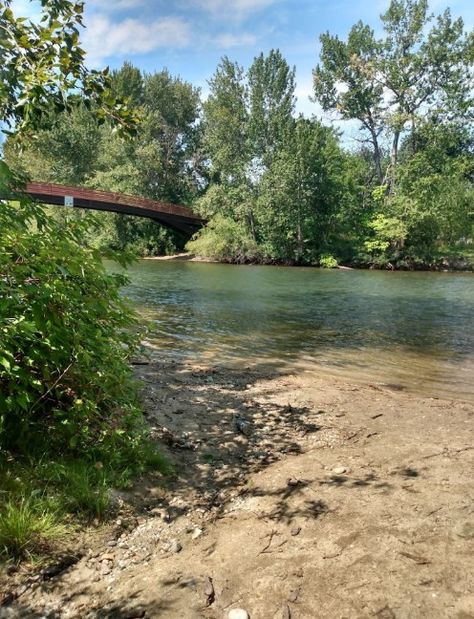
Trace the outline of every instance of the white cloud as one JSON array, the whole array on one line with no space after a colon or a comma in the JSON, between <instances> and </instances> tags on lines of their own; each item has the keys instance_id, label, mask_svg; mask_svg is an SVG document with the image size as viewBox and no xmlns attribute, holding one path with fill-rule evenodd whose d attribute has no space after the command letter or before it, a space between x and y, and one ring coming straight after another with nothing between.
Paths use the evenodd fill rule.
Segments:
<instances>
[{"instance_id":1,"label":"white cloud","mask_svg":"<svg viewBox=\"0 0 474 619\"><path fill-rule=\"evenodd\" d=\"M179 18L167 17L149 22L132 18L128 18L119 22L112 22L107 15L100 14L94 14L87 20L86 29L82 38L84 46L88 53L88 62L95 67L103 63L105 59L117 55L125 56L148 53L159 48L185 48L192 42L192 34L189 25Z\"/></svg>"},{"instance_id":2,"label":"white cloud","mask_svg":"<svg viewBox=\"0 0 474 619\"><path fill-rule=\"evenodd\" d=\"M37 20L41 15L41 6L38 1L22 0L13 0L11 7L16 17L25 17L33 20Z\"/></svg>"},{"instance_id":3,"label":"white cloud","mask_svg":"<svg viewBox=\"0 0 474 619\"><path fill-rule=\"evenodd\" d=\"M257 36L249 33L236 34L228 33L223 33L212 40L217 46L223 49L227 49L239 47L250 46L254 45L257 41Z\"/></svg>"},{"instance_id":4,"label":"white cloud","mask_svg":"<svg viewBox=\"0 0 474 619\"><path fill-rule=\"evenodd\" d=\"M114 2L110 2L110 0L89 0L87 3L87 8L96 8L105 11L115 12L118 10L123 10L132 9L141 6L145 4L146 0L115 0Z\"/></svg>"},{"instance_id":5,"label":"white cloud","mask_svg":"<svg viewBox=\"0 0 474 619\"><path fill-rule=\"evenodd\" d=\"M231 15L238 19L268 7L277 2L279 0L234 0L233 2L228 0L191 0L192 4L206 11L216 17L229 18Z\"/></svg>"},{"instance_id":6,"label":"white cloud","mask_svg":"<svg viewBox=\"0 0 474 619\"><path fill-rule=\"evenodd\" d=\"M311 77L310 79L297 79L297 82L295 90L295 95L297 99L295 108L297 113L301 113L306 117L310 117L314 114L319 116L323 112L319 105L311 101L310 98L314 96L313 82Z\"/></svg>"}]
</instances>

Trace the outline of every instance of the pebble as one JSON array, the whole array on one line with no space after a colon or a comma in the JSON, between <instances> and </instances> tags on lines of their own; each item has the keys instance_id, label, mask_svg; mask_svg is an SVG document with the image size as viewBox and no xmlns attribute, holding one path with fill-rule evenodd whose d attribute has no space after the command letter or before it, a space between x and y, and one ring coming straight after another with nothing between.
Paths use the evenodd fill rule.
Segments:
<instances>
[{"instance_id":1,"label":"pebble","mask_svg":"<svg viewBox=\"0 0 474 619\"><path fill-rule=\"evenodd\" d=\"M342 466L338 466L333 469L333 473L337 475L341 475L349 471L348 470L346 467Z\"/></svg>"},{"instance_id":2,"label":"pebble","mask_svg":"<svg viewBox=\"0 0 474 619\"><path fill-rule=\"evenodd\" d=\"M228 619L249 619L249 615L247 611L243 609L237 608L235 609L231 609L228 614Z\"/></svg>"},{"instance_id":3,"label":"pebble","mask_svg":"<svg viewBox=\"0 0 474 619\"><path fill-rule=\"evenodd\" d=\"M458 523L455 527L454 531L456 535L462 538L469 539L474 539L474 521L466 521Z\"/></svg>"},{"instance_id":4,"label":"pebble","mask_svg":"<svg viewBox=\"0 0 474 619\"><path fill-rule=\"evenodd\" d=\"M253 433L253 429L251 424L247 421L243 419L237 418L235 422L236 427L239 432L245 436L248 437Z\"/></svg>"},{"instance_id":5,"label":"pebble","mask_svg":"<svg viewBox=\"0 0 474 619\"><path fill-rule=\"evenodd\" d=\"M176 540L171 540L169 547L169 552L174 553L179 553L182 549L182 545Z\"/></svg>"},{"instance_id":6,"label":"pebble","mask_svg":"<svg viewBox=\"0 0 474 619\"><path fill-rule=\"evenodd\" d=\"M193 540L197 539L203 534L203 530L200 528L198 527L193 530L192 536L191 536Z\"/></svg>"},{"instance_id":7,"label":"pebble","mask_svg":"<svg viewBox=\"0 0 474 619\"><path fill-rule=\"evenodd\" d=\"M111 573L112 569L111 565L107 562L103 562L101 565L100 571L102 575L107 575Z\"/></svg>"},{"instance_id":8,"label":"pebble","mask_svg":"<svg viewBox=\"0 0 474 619\"><path fill-rule=\"evenodd\" d=\"M297 536L301 531L301 527L299 526L293 526L290 531L291 535L293 536Z\"/></svg>"}]
</instances>

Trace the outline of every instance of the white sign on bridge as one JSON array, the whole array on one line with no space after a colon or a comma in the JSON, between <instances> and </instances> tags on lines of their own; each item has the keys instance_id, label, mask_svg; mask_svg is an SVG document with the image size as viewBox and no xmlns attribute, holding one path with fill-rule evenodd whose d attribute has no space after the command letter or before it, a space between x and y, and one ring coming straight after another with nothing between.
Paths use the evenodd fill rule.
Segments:
<instances>
[{"instance_id":1,"label":"white sign on bridge","mask_svg":"<svg viewBox=\"0 0 474 619\"><path fill-rule=\"evenodd\" d=\"M64 199L64 205L68 207L74 207L74 197L72 196L65 196Z\"/></svg>"}]
</instances>

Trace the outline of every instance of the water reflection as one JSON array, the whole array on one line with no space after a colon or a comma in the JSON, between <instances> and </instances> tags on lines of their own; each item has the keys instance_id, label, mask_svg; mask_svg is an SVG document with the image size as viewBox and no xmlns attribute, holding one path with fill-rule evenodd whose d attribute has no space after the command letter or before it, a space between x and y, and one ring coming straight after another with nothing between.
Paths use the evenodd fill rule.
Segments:
<instances>
[{"instance_id":1,"label":"water reflection","mask_svg":"<svg viewBox=\"0 0 474 619\"><path fill-rule=\"evenodd\" d=\"M474 399L474 277L470 274L394 273L235 266L180 262L142 261L130 269L131 283L127 291L151 327L151 341L161 357L188 359L207 359L221 363L250 363L254 360L266 360L344 376L352 380L395 383L426 394Z\"/></svg>"}]
</instances>

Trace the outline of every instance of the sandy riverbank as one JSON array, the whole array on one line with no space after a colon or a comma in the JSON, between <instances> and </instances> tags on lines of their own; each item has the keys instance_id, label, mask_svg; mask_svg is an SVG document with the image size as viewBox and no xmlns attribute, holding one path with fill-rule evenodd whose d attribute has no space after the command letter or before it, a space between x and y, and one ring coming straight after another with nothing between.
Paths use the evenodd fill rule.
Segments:
<instances>
[{"instance_id":1,"label":"sandy riverbank","mask_svg":"<svg viewBox=\"0 0 474 619\"><path fill-rule=\"evenodd\" d=\"M396 270L447 272L463 272L470 273L474 271L474 265L470 258L457 258L453 259L449 258L441 258L436 262L431 264L425 263L413 264L408 268L405 263L401 268L395 267L389 263L384 266L376 266L369 264L339 265L334 268L345 270L367 270L378 269L386 271L398 271ZM146 260L167 261L181 261L211 263L220 263L220 261L215 259L207 258L186 252L165 256L149 256L142 258ZM256 264L270 266L299 266L289 262L283 263L268 262L256 263ZM320 268L315 265L300 265L302 266Z\"/></svg>"},{"instance_id":2,"label":"sandy riverbank","mask_svg":"<svg viewBox=\"0 0 474 619\"><path fill-rule=\"evenodd\" d=\"M120 517L92 543L86 539L85 556L71 568L49 581L33 583L9 610L22 617L90 618L94 617L182 619L203 617L221 619L234 607L246 609L252 619L292 618L467 619L474 616L474 529L473 440L474 405L463 402L424 398L374 385L356 385L303 373L289 374L279 368L257 367L241 371L205 366L152 364L136 367L144 383L143 397L150 425L176 465L176 475L166 485L149 478L122 499L133 503L137 518Z\"/></svg>"},{"instance_id":3,"label":"sandy riverbank","mask_svg":"<svg viewBox=\"0 0 474 619\"><path fill-rule=\"evenodd\" d=\"M208 258L203 257L187 252L177 254L164 256L149 256L142 258L146 260L163 261L178 261L197 262L216 263L219 261Z\"/></svg>"}]
</instances>

